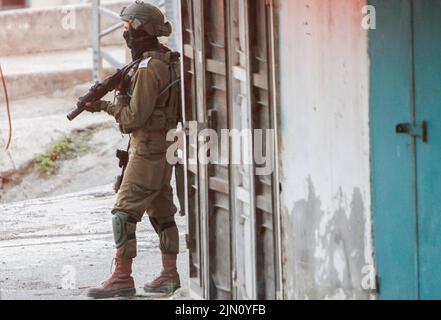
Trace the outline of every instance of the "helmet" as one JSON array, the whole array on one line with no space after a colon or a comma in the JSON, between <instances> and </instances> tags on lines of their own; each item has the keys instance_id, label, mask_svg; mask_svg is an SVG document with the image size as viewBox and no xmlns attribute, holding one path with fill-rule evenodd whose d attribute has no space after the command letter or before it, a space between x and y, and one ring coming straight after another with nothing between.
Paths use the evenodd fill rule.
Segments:
<instances>
[{"instance_id":1,"label":"helmet","mask_svg":"<svg viewBox=\"0 0 441 320\"><path fill-rule=\"evenodd\" d=\"M172 30L172 26L169 22L165 22L165 17L159 8L153 5L139 1L139 0L129 6L122 9L120 16L123 21L130 23L133 29L138 30L142 29L148 33L149 35L159 37L163 36L167 37L171 34Z\"/></svg>"}]
</instances>

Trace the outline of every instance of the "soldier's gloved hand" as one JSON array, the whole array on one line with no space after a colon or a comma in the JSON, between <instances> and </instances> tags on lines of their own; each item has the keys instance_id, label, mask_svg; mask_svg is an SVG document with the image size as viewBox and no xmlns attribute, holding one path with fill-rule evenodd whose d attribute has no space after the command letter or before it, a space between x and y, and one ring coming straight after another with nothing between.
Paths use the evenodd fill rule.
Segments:
<instances>
[{"instance_id":1,"label":"soldier's gloved hand","mask_svg":"<svg viewBox=\"0 0 441 320\"><path fill-rule=\"evenodd\" d=\"M110 103L105 107L100 110L107 112L109 115L113 116L124 108L130 105L131 96L122 95L118 95L117 97L116 95L115 103L114 104Z\"/></svg>"},{"instance_id":2,"label":"soldier's gloved hand","mask_svg":"<svg viewBox=\"0 0 441 320\"><path fill-rule=\"evenodd\" d=\"M112 104L110 102L101 100L99 101L86 103L86 109L87 111L92 113L96 113L104 111L107 112L109 108Z\"/></svg>"},{"instance_id":3,"label":"soldier's gloved hand","mask_svg":"<svg viewBox=\"0 0 441 320\"><path fill-rule=\"evenodd\" d=\"M126 95L118 95L116 98L116 106L125 107L129 105L131 100L131 97Z\"/></svg>"}]
</instances>

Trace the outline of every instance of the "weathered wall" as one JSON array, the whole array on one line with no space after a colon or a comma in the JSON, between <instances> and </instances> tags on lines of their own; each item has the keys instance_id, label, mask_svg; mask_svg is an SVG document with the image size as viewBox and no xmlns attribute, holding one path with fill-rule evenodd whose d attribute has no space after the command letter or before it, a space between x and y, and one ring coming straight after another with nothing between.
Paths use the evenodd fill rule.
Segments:
<instances>
[{"instance_id":1,"label":"weathered wall","mask_svg":"<svg viewBox=\"0 0 441 320\"><path fill-rule=\"evenodd\" d=\"M29 7L41 7L56 6L72 4L82 4L90 2L90 0L27 0L27 3ZM101 3L105 3L110 1L109 0L101 0Z\"/></svg>"},{"instance_id":2,"label":"weathered wall","mask_svg":"<svg viewBox=\"0 0 441 320\"><path fill-rule=\"evenodd\" d=\"M36 9L23 9L0 12L0 56L14 55L61 50L71 50L87 48L91 46L90 32L91 30L91 4L78 5ZM117 31L112 34L103 38L103 44L123 44L122 31ZM104 6L119 13L122 7L127 3L132 1L116 1L108 3ZM116 22L103 16L102 21L103 30ZM75 18L75 24L73 24L73 15Z\"/></svg>"},{"instance_id":3,"label":"weathered wall","mask_svg":"<svg viewBox=\"0 0 441 320\"><path fill-rule=\"evenodd\" d=\"M280 26L281 101L279 138L281 143L280 161L281 165L284 268L285 299L315 299L368 298L368 292L362 289L362 282L369 276L367 271L372 262L369 132L369 68L367 31L361 28L363 0L300 0L290 1L278 0L278 15Z\"/></svg>"},{"instance_id":4,"label":"weathered wall","mask_svg":"<svg viewBox=\"0 0 441 320\"><path fill-rule=\"evenodd\" d=\"M89 2L89 0L27 0L27 3L28 7L34 7L32 8L41 7L58 6L65 5L80 4Z\"/></svg>"}]
</instances>

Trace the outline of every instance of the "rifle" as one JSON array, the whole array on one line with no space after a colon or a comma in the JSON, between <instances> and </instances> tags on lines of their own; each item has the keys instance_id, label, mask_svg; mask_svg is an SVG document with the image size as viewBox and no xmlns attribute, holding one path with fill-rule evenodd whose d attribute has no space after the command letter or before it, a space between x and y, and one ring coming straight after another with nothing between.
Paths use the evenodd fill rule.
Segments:
<instances>
[{"instance_id":1,"label":"rifle","mask_svg":"<svg viewBox=\"0 0 441 320\"><path fill-rule=\"evenodd\" d=\"M141 59L139 59L118 70L114 75L110 76L101 82L97 82L89 89L88 93L83 96L79 98L75 109L72 110L66 117L71 121L73 120L86 110L86 104L95 102L101 100L105 95L114 90L119 89L121 83L124 79L133 66L140 62Z\"/></svg>"}]
</instances>

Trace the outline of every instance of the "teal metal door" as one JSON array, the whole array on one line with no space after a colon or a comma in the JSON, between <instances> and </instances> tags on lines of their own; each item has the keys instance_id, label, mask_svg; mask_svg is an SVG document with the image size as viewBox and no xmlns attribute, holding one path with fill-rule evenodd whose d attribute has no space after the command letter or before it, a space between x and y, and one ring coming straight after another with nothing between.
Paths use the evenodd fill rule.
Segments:
<instances>
[{"instance_id":1,"label":"teal metal door","mask_svg":"<svg viewBox=\"0 0 441 320\"><path fill-rule=\"evenodd\" d=\"M420 297L424 299L441 299L441 0L413 0L414 37L414 64L416 123L420 124L424 123L427 127L427 132L422 132L428 136L424 139L417 139L416 150L417 196L419 259L419 283Z\"/></svg>"},{"instance_id":2,"label":"teal metal door","mask_svg":"<svg viewBox=\"0 0 441 320\"><path fill-rule=\"evenodd\" d=\"M370 32L371 82L371 125L373 198L375 245L380 298L387 299L441 299L441 112L441 0L377 0L369 2L377 8L377 29Z\"/></svg>"}]
</instances>

